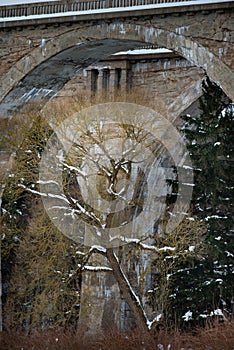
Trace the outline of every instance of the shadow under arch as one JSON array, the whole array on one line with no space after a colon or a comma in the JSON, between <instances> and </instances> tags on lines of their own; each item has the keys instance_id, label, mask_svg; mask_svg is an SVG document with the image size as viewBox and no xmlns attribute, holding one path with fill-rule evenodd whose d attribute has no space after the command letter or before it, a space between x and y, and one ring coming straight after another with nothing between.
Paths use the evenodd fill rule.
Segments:
<instances>
[{"instance_id":1,"label":"shadow under arch","mask_svg":"<svg viewBox=\"0 0 234 350\"><path fill-rule=\"evenodd\" d=\"M202 46L195 41L183 35L150 26L120 22L114 23L104 23L72 31L61 35L54 39L49 40L16 63L5 75L2 80L2 87L0 90L0 95L3 96L0 106L0 113L5 114L21 108L28 100L40 100L42 105L50 98L52 98L64 85L69 80L81 69L85 68L101 59L119 51L139 48L147 44L151 44L157 47L164 47L173 50L186 59L204 70L211 80L217 83L230 98L234 101L234 82L232 70L217 57L206 48Z\"/></svg>"}]
</instances>

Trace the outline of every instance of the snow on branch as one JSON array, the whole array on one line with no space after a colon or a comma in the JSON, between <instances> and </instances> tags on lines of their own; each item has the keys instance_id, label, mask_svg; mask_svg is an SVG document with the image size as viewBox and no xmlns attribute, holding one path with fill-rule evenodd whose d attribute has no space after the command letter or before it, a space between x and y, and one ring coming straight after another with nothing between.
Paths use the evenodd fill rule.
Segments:
<instances>
[{"instance_id":1,"label":"snow on branch","mask_svg":"<svg viewBox=\"0 0 234 350\"><path fill-rule=\"evenodd\" d=\"M112 268L111 268L107 266L98 266L88 265L84 265L78 264L78 267L81 268L82 271L100 272L111 272L113 271Z\"/></svg>"},{"instance_id":2,"label":"snow on branch","mask_svg":"<svg viewBox=\"0 0 234 350\"><path fill-rule=\"evenodd\" d=\"M123 236L114 236L116 237L111 237L111 240L118 239L123 242L127 244L132 244L144 250L148 250L156 252L160 252L175 251L176 249L176 247L165 246L160 248L159 248L154 245L143 243L143 240L135 238L130 238Z\"/></svg>"},{"instance_id":3,"label":"snow on branch","mask_svg":"<svg viewBox=\"0 0 234 350\"><path fill-rule=\"evenodd\" d=\"M90 248L89 253L95 253L106 254L106 248L105 248L102 246L94 245Z\"/></svg>"},{"instance_id":4,"label":"snow on branch","mask_svg":"<svg viewBox=\"0 0 234 350\"><path fill-rule=\"evenodd\" d=\"M46 193L31 189L32 188L29 188L22 184L18 184L18 187L22 187L23 188L27 191L31 193L39 195L43 197L49 197L59 199L64 201L69 204L69 202L65 196L63 195L58 195L50 193Z\"/></svg>"}]
</instances>

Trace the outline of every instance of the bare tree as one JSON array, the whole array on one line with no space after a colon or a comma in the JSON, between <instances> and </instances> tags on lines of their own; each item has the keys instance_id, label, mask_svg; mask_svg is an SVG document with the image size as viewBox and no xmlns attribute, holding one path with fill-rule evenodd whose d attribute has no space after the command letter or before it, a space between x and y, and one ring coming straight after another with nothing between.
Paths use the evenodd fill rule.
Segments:
<instances>
[{"instance_id":1,"label":"bare tree","mask_svg":"<svg viewBox=\"0 0 234 350\"><path fill-rule=\"evenodd\" d=\"M44 116L50 116L50 124L55 131L51 138L45 133L46 141L38 132L39 125L32 131L31 144L18 148L18 152L28 155L20 164L21 170L15 190L16 198L26 193L35 196L40 196L43 201L47 214L55 226L66 236L76 242L78 253L82 258L73 270L98 272L103 271L111 272L117 282L121 294L133 313L137 326L144 332L151 330L158 321L158 313L151 320L146 312L145 297L145 277L153 268L164 275L162 286L165 290L163 303L165 303L168 295L169 285L168 277L176 267L176 261L186 255L196 254L201 243L200 232L205 230L184 213L183 200L188 202L190 198L183 198L179 206L167 210L166 197L171 190L166 181L172 174L171 168L185 158L178 140L173 139L174 134L170 135L161 119L155 124L155 116L152 110L147 110L147 115L143 115L144 109L128 103L129 116L120 104L106 104L103 110L103 105L70 116L72 111L59 108L56 110L50 109L47 115L44 111ZM128 252L127 260L136 258L145 253L146 266L138 272L137 281L132 281L123 266L122 249L125 245ZM90 264L95 253L102 256L105 262L104 266ZM175 220L171 231L166 229L174 216ZM31 234L36 228L37 224L30 224ZM181 222L181 212L185 218L185 224ZM38 175L38 162L40 162L40 174ZM47 141L47 145L41 156L41 152ZM155 136L156 128L159 141ZM41 229L47 230L42 224ZM117 118L113 119L113 112ZM29 160L31 153L33 157Z\"/></svg>"},{"instance_id":2,"label":"bare tree","mask_svg":"<svg viewBox=\"0 0 234 350\"><path fill-rule=\"evenodd\" d=\"M149 321L141 299L132 286L119 257L119 247L127 244L138 248L138 255L143 251L148 251L157 255L162 251L171 252L175 257L193 253L188 244L198 244L198 231L194 238L188 237L188 232L181 238L184 244L174 241L175 245L158 248L156 245L158 236L168 237L168 233L162 223L166 215L166 205L165 200L168 188L165 175L162 175L163 162L167 161L169 169L173 164L173 154L168 151L162 142L157 141L149 128L145 124L145 120L139 124L138 120L131 120L121 104L107 104L86 110L82 115L78 114L60 123L54 122L55 133L48 144L41 161L40 184L40 192L46 209L52 220L63 233L83 245L87 264L94 253L102 255L107 263L108 267L96 267L95 271L106 269L111 271L117 283L121 294L134 315L137 326L143 331L149 331L158 320L158 316ZM172 149L174 140L172 139L166 146ZM159 135L164 139L168 138L164 131ZM111 120L113 110L117 120ZM133 105L128 105L128 110L134 109ZM162 128L161 120L157 127ZM178 215L183 211L183 205ZM138 109L141 116L142 110ZM152 124L152 130L156 127ZM186 157L182 153L181 158Z\"/></svg>"}]
</instances>

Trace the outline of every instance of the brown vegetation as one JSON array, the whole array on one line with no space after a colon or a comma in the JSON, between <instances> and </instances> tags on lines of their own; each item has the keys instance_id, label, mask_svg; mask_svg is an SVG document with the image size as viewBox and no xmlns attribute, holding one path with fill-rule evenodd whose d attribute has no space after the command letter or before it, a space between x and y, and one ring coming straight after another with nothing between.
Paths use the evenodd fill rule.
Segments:
<instances>
[{"instance_id":1,"label":"brown vegetation","mask_svg":"<svg viewBox=\"0 0 234 350\"><path fill-rule=\"evenodd\" d=\"M217 324L212 327L207 327L203 329L197 329L193 334L187 333L182 333L178 331L161 331L153 338L148 334L143 334L136 330L129 332L118 332L114 330L110 330L98 335L86 337L81 337L80 334L73 330L64 330L64 329L35 332L29 336L19 331L4 332L0 334L0 349L3 350L52 350L90 350L94 349L109 350L153 350L157 349L166 350L234 350L234 320L223 324Z\"/></svg>"}]
</instances>

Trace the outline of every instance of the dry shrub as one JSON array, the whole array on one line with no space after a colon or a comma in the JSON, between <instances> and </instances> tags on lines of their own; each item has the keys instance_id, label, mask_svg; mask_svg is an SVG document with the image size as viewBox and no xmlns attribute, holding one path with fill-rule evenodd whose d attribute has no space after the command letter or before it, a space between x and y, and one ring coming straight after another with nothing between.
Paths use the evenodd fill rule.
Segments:
<instances>
[{"instance_id":1,"label":"dry shrub","mask_svg":"<svg viewBox=\"0 0 234 350\"><path fill-rule=\"evenodd\" d=\"M181 333L177 330L171 331L160 331L153 336L149 334L143 334L136 330L125 332L118 332L114 330L109 330L95 336L82 336L79 332L72 330L65 330L61 329L57 330L36 331L29 335L16 330L9 332L4 332L0 334L0 350L158 350L234 350L234 321L229 321L222 324L217 324L212 327L208 327L204 329L197 329L193 334L185 333Z\"/></svg>"},{"instance_id":2,"label":"dry shrub","mask_svg":"<svg viewBox=\"0 0 234 350\"><path fill-rule=\"evenodd\" d=\"M95 349L91 341L78 336L80 335L73 330L54 330L38 331L34 331L33 334L28 335L24 332L17 330L13 330L15 331L1 333L0 338L0 350L75 350L79 349L84 350L90 350Z\"/></svg>"},{"instance_id":3,"label":"dry shrub","mask_svg":"<svg viewBox=\"0 0 234 350\"><path fill-rule=\"evenodd\" d=\"M234 320L233 320L229 322L228 321L221 324L217 323L212 326L209 326L204 329L198 329L196 336L190 337L192 346L192 349L197 350L234 350Z\"/></svg>"},{"instance_id":4,"label":"dry shrub","mask_svg":"<svg viewBox=\"0 0 234 350\"><path fill-rule=\"evenodd\" d=\"M76 95L64 97L60 98L60 97L49 100L47 104L43 107L42 112L46 119L51 118L66 117L70 116L74 113L95 105L112 102L122 102L133 103L151 108L157 111L161 111L164 116L167 116L167 108L163 102L159 101L155 102L156 101L149 98L147 91L143 94L141 89L136 88L129 91L120 91L114 94L102 94L102 93L95 95L95 97L91 98L87 96L86 92L80 93ZM170 118L169 114L167 118Z\"/></svg>"}]
</instances>

